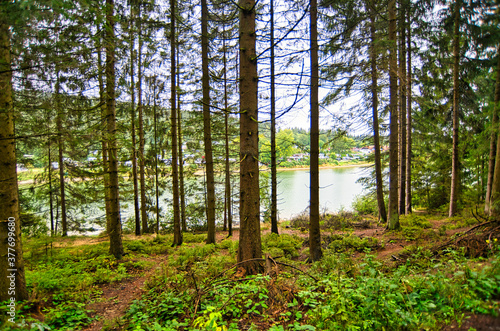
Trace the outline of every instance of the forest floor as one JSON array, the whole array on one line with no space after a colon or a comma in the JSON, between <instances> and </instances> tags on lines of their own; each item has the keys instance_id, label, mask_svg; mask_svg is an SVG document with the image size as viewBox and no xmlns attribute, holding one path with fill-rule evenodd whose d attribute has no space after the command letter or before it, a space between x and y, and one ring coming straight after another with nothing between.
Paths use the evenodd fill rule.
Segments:
<instances>
[{"instance_id":1,"label":"forest floor","mask_svg":"<svg viewBox=\"0 0 500 331\"><path fill-rule=\"evenodd\" d=\"M500 330L500 272L498 268L499 246L491 247L498 237L498 233L488 237L489 252L469 241L461 247L453 247L463 252L433 257L430 252L446 243L448 248L465 236L470 228L477 227L478 221L467 217L450 219L436 215L415 216L404 220L403 231L388 231L372 217L354 217L347 215L326 215L322 221L322 244L326 254L321 265L308 263L308 233L305 219L280 222L280 237L271 234L269 224L261 224L264 251L271 255L276 265L275 271L266 271L270 278L248 280L241 269L234 268L239 232L236 228L228 239L227 232L218 231L216 245L204 245L205 233L185 233L182 247L170 248L171 236L124 234L125 257L121 263L106 255L107 237L76 237L39 240L28 240L26 245L27 281L32 293L30 302L20 314L27 321L24 328L13 328L9 330L36 330L41 325L57 330L216 330L217 325L226 325L226 330L326 330L346 327L360 323L360 318L366 318L364 330L379 329L376 323L387 323L384 329L473 330ZM439 283L436 287L445 287L449 280L463 281L481 295L462 293L433 293L437 301L449 301L448 306L441 308L438 303L429 303L430 310L440 310L433 321L427 311L419 315L414 311L421 305L416 301L431 302L422 292L410 308L415 316L400 320L394 316L394 308L380 312L382 322L377 320L378 316L350 315L339 307L327 317L320 317L332 303L325 302L322 311L318 291L332 294L331 284L325 280L310 280L337 274L346 284L342 286L352 292L353 280L376 273L375 279L388 275L391 280L402 266L407 266L410 279L393 285L388 279L388 288L398 286L409 293L407 299L417 292L417 282L410 277L420 274ZM215 284L238 283L248 281L245 288L227 289L222 285L220 293L212 293L209 287ZM230 315L242 307L248 311L231 319ZM246 291L258 293L258 297L245 295L237 300ZM218 296L228 290L222 306ZM492 283L478 276L485 272ZM259 282L267 282L263 293ZM471 279L465 279L462 273L470 275ZM366 288L356 295L366 294ZM368 295L365 303L370 307ZM215 305L219 310L209 310ZM309 285L298 285L298 281Z\"/></svg>"}]
</instances>

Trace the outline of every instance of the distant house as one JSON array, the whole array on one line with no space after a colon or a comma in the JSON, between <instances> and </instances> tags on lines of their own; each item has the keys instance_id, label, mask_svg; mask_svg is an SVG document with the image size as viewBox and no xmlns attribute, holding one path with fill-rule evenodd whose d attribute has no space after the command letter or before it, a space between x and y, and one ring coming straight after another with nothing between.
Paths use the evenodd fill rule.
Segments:
<instances>
[{"instance_id":1,"label":"distant house","mask_svg":"<svg viewBox=\"0 0 500 331\"><path fill-rule=\"evenodd\" d=\"M300 161L308 157L308 155L303 153L299 153L301 154L295 154L287 158L287 161Z\"/></svg>"}]
</instances>

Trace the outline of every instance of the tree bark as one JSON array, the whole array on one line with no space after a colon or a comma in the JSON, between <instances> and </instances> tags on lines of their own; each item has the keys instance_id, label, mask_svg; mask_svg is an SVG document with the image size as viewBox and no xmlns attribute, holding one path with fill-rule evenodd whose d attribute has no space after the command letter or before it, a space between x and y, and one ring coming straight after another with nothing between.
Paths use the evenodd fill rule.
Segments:
<instances>
[{"instance_id":1,"label":"tree bark","mask_svg":"<svg viewBox=\"0 0 500 331\"><path fill-rule=\"evenodd\" d=\"M270 0L270 32L271 36L270 43L270 65L271 75L270 80L271 114L271 138L270 142L271 146L271 232L278 234L277 200L277 173L276 150L276 126L275 83L275 79L274 36L274 1Z\"/></svg>"},{"instance_id":2,"label":"tree bark","mask_svg":"<svg viewBox=\"0 0 500 331\"><path fill-rule=\"evenodd\" d=\"M395 230L400 229L398 207L398 98L397 91L398 87L397 80L398 73L397 56L396 21L396 0L389 0L389 6L388 10L389 14L389 81L390 88L390 115L389 160L389 195L388 218L387 228L390 230Z\"/></svg>"},{"instance_id":3,"label":"tree bark","mask_svg":"<svg viewBox=\"0 0 500 331\"><path fill-rule=\"evenodd\" d=\"M215 243L215 189L213 167L212 142L211 131L210 98L209 66L208 61L209 51L208 42L208 8L206 0L201 0L201 29L202 59L202 71L203 115L204 137L205 164L206 170L207 200L207 225L208 227L206 244Z\"/></svg>"},{"instance_id":4,"label":"tree bark","mask_svg":"<svg viewBox=\"0 0 500 331\"><path fill-rule=\"evenodd\" d=\"M457 200L459 181L459 121L458 117L459 109L459 76L460 38L459 32L460 16L460 9L461 7L460 0L456 0L454 12L454 27L453 50L454 65L453 68L453 134L452 161L451 187L450 195L449 218L455 215L457 211Z\"/></svg>"},{"instance_id":5,"label":"tree bark","mask_svg":"<svg viewBox=\"0 0 500 331\"><path fill-rule=\"evenodd\" d=\"M131 158L132 156L132 177L133 181L134 203L135 229L135 235L140 236L141 234L141 219L139 203L139 195L137 167L137 152L136 148L137 144L136 137L136 120L135 97L135 74L134 70L135 64L135 37L134 33L135 27L135 14L136 10L132 4L131 11L130 36L130 75L131 83L130 87L131 101L131 127L132 149Z\"/></svg>"},{"instance_id":6,"label":"tree bark","mask_svg":"<svg viewBox=\"0 0 500 331\"><path fill-rule=\"evenodd\" d=\"M411 10L408 8L407 13L408 22L406 26L407 30L407 48L406 46L407 54L407 86L406 90L407 98L407 120L406 127L407 131L406 160L406 191L405 202L406 200L405 212L406 216L412 212L412 195L411 190L412 186L411 175L411 170L412 138L412 71L411 64L412 66L411 54L412 50L411 43L411 27L410 20Z\"/></svg>"},{"instance_id":7,"label":"tree bark","mask_svg":"<svg viewBox=\"0 0 500 331\"><path fill-rule=\"evenodd\" d=\"M19 206L16 155L15 149L14 112L12 96L12 83L10 30L6 14L0 6L0 124L0 170L0 288L0 301L11 301L13 297L15 301L28 300L28 293L26 288L25 273L22 246L20 213Z\"/></svg>"},{"instance_id":8,"label":"tree bark","mask_svg":"<svg viewBox=\"0 0 500 331\"><path fill-rule=\"evenodd\" d=\"M64 153L63 132L62 121L63 111L61 107L60 101L59 88L59 73L57 73L55 92L56 105L57 111L56 123L58 135L58 159L59 173L60 195L61 218L62 232L62 237L67 236L67 220L66 207L65 184L64 157Z\"/></svg>"},{"instance_id":9,"label":"tree bark","mask_svg":"<svg viewBox=\"0 0 500 331\"><path fill-rule=\"evenodd\" d=\"M227 226L228 236L232 236L232 210L231 187L230 157L229 142L229 117L228 100L227 77L227 61L226 36L225 23L222 29L224 29L223 34L223 54L224 76L224 115L225 137L225 204L224 225Z\"/></svg>"},{"instance_id":10,"label":"tree bark","mask_svg":"<svg viewBox=\"0 0 500 331\"><path fill-rule=\"evenodd\" d=\"M491 191L489 203L489 214L497 218L500 216L500 202L499 204L500 196L500 162L498 157L496 157L495 164L494 173L491 187ZM496 81L494 101L494 107L493 112L498 113L500 106L500 46L499 46L497 55L499 58L499 63L497 69ZM500 134L497 134L496 151L496 156L500 155ZM499 130L498 123L497 121L497 127L492 129Z\"/></svg>"},{"instance_id":11,"label":"tree bark","mask_svg":"<svg viewBox=\"0 0 500 331\"><path fill-rule=\"evenodd\" d=\"M375 8L376 2L372 0L368 5L370 8L370 25L371 41L370 50L371 72L372 83L371 87L372 101L373 125L375 157L376 192L379 215L382 222L387 223L387 217L384 197L383 188L383 183L381 159L380 141L379 128L378 107L379 102L378 97L378 74L377 65L376 32L375 23L376 13Z\"/></svg>"},{"instance_id":12,"label":"tree bark","mask_svg":"<svg viewBox=\"0 0 500 331\"><path fill-rule=\"evenodd\" d=\"M182 117L181 106L180 93L177 93L177 108L178 146L179 154L178 152L179 166L179 183L180 205L181 232L187 232L186 213L185 193L184 176L184 166L183 153L182 144L183 146L182 137L183 139L182 130ZM178 90L180 90L180 71L177 67L177 78ZM177 43L177 53L176 55L177 59L177 63L179 63L179 43Z\"/></svg>"},{"instance_id":13,"label":"tree bark","mask_svg":"<svg viewBox=\"0 0 500 331\"><path fill-rule=\"evenodd\" d=\"M106 98L108 145L109 160L108 169L109 176L110 222L108 232L110 240L110 254L114 255L116 259L120 259L123 255L122 235L122 231L120 214L119 197L118 163L117 154L116 127L116 107L115 84L115 41L114 28L115 24L114 11L114 0L106 0L106 25L105 29L106 33L106 91L107 93Z\"/></svg>"},{"instance_id":14,"label":"tree bark","mask_svg":"<svg viewBox=\"0 0 500 331\"><path fill-rule=\"evenodd\" d=\"M110 203L109 188L108 165L108 150L106 128L103 127L101 133L102 163L102 167L104 190L105 201L106 223L106 232L109 232L110 224ZM101 53L102 49L102 45L99 45L98 56L98 74L99 92L101 107L101 113L102 125L106 127L106 120L107 112L105 102L106 104L104 81L104 71L102 63L102 57Z\"/></svg>"},{"instance_id":15,"label":"tree bark","mask_svg":"<svg viewBox=\"0 0 500 331\"><path fill-rule=\"evenodd\" d=\"M138 22L138 57L137 61L138 73L138 107L139 145L139 154L138 152L139 164L140 198L141 221L142 233L149 233L148 218L147 212L146 195L145 166L145 144L144 127L143 112L142 89L143 68L142 57L143 38L142 37L142 26L141 9L139 5Z\"/></svg>"},{"instance_id":16,"label":"tree bark","mask_svg":"<svg viewBox=\"0 0 500 331\"><path fill-rule=\"evenodd\" d=\"M176 4L176 0L170 0L171 29L170 34L171 56L170 58L171 62L171 77L171 115L172 153L172 172L173 204L174 238L172 246L180 246L183 240L182 236L179 205L179 191L178 184L179 186L178 169L178 152L177 129L176 94L176 56L175 58L176 50L176 43L175 20L176 14L175 10Z\"/></svg>"},{"instance_id":17,"label":"tree bark","mask_svg":"<svg viewBox=\"0 0 500 331\"><path fill-rule=\"evenodd\" d=\"M239 28L240 38L240 144L240 229L238 253L238 262L262 257L260 226L260 207L259 174L258 127L258 102L257 89L258 81L256 47L255 14L255 0L239 0L240 16L240 24ZM247 262L243 266L249 274L255 274L261 271L258 262Z\"/></svg>"},{"instance_id":18,"label":"tree bark","mask_svg":"<svg viewBox=\"0 0 500 331\"><path fill-rule=\"evenodd\" d=\"M498 112L500 108L499 101L500 103L500 44L497 49L498 62L496 76L496 80L493 111L491 125L490 146L489 161L487 179L487 183L485 201L485 213L490 214L491 203L491 198L495 172L497 149L496 143L498 132ZM500 192L497 188L496 193Z\"/></svg>"},{"instance_id":19,"label":"tree bark","mask_svg":"<svg viewBox=\"0 0 500 331\"><path fill-rule=\"evenodd\" d=\"M310 103L311 112L310 135L310 219L309 232L310 260L315 261L320 260L322 256L320 227L319 220L319 97L318 93L319 85L319 74L318 45L317 40L318 36L317 29L317 0L310 0L310 48L311 70Z\"/></svg>"},{"instance_id":20,"label":"tree bark","mask_svg":"<svg viewBox=\"0 0 500 331\"><path fill-rule=\"evenodd\" d=\"M400 5L399 29L400 33L399 38L399 65L400 99L399 105L400 107L399 115L400 123L400 143L399 148L400 152L399 161L399 174L400 178L399 195L399 213L404 215L406 208L406 179L407 137L407 90L406 83L407 85L406 76L406 11L407 1L401 0Z\"/></svg>"}]
</instances>

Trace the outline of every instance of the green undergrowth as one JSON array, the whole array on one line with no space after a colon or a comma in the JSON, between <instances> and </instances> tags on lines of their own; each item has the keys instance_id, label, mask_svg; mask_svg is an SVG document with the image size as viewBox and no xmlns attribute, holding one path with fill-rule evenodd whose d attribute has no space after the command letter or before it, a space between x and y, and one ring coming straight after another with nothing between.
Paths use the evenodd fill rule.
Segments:
<instances>
[{"instance_id":1,"label":"green undergrowth","mask_svg":"<svg viewBox=\"0 0 500 331\"><path fill-rule=\"evenodd\" d=\"M327 249L322 260L311 265L288 259L286 264L274 266L267 275L243 276L230 264L235 262L234 257L224 256L216 267L213 263L171 264L165 267L149 281L147 292L139 299L134 301L127 313L121 320L109 325L107 330L357 330L439 330L445 325L454 322L461 324L466 313L498 315L500 292L500 254L497 249L489 259L468 260L461 251L448 250L440 257L434 257L425 249L417 247L408 251L409 257L404 264L394 267L377 260L369 253L358 259L345 252L337 253L334 248ZM262 238L268 248L284 247L283 241L292 241L285 246L295 243L292 236L279 240L274 234ZM224 251L228 248L214 247Z\"/></svg>"},{"instance_id":2,"label":"green undergrowth","mask_svg":"<svg viewBox=\"0 0 500 331\"><path fill-rule=\"evenodd\" d=\"M96 315L87 304L101 300L102 284L117 284L155 267L155 271L146 283L144 293L132 301L125 315L120 318L103 322L103 330L370 330L440 330L445 325L454 322L460 325L466 313L497 315L500 307L500 249L495 240L488 258L469 259L462 250L448 250L437 256L423 246L415 245L407 246L398 261L386 262L376 259L372 252L384 247L383 241L373 237L361 237L349 232L323 236L323 259L309 264L300 258L307 252L307 241L296 235L267 234L262 236L263 254L271 255L270 268L258 275L246 275L237 261L238 242L228 238L216 244L205 245L203 234L184 235L185 243L179 247L170 247L171 237L128 239L123 242L127 254L119 261L108 255L106 243L76 246L55 244L50 249L42 239L26 242L26 277L32 300L18 304L16 325L4 325L2 330L80 330L96 319ZM418 218L404 218L403 228L416 228L429 232L426 221ZM156 252L166 253L159 256L161 263L152 260L150 255ZM34 318L37 311L44 315L43 321ZM8 307L0 304L0 312L3 316Z\"/></svg>"}]
</instances>

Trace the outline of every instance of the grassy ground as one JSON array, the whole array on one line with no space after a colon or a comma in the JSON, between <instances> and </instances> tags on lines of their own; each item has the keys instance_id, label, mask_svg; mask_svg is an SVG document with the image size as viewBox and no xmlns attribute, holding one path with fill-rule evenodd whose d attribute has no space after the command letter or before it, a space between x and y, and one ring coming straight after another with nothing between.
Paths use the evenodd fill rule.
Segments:
<instances>
[{"instance_id":1,"label":"grassy ground","mask_svg":"<svg viewBox=\"0 0 500 331\"><path fill-rule=\"evenodd\" d=\"M205 234L185 233L182 247L171 248L172 235L124 236L126 256L118 262L107 253L109 243L105 237L33 238L25 240L26 277L31 296L30 301L18 304L17 325L4 324L2 330L184 330L441 330L498 329L500 301L500 245L497 232L487 232L491 227L477 227L478 221L472 217L443 218L439 216L420 214L402 218L402 231L388 232L372 218L343 213L336 215L325 215L322 220L323 258L320 262L308 263L307 218L301 217L280 224L280 235L271 234L268 225L263 224L262 246L264 252L272 257L261 275L248 276L236 263L238 231L231 238L219 231L216 245L204 245ZM473 227L472 236L466 232Z\"/></svg>"}]
</instances>

